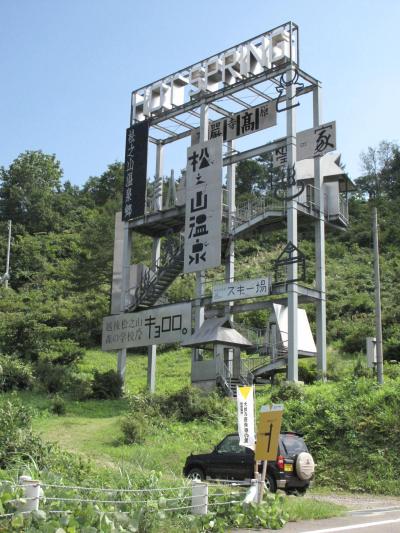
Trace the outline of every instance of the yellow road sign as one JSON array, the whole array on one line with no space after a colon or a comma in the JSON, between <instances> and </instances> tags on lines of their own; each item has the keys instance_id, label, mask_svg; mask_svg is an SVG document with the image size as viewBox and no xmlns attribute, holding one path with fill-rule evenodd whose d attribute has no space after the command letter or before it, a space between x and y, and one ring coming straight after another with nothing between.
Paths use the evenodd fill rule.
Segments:
<instances>
[{"instance_id":1,"label":"yellow road sign","mask_svg":"<svg viewBox=\"0 0 400 533\"><path fill-rule=\"evenodd\" d=\"M283 405L273 405L272 408L268 406L263 406L261 409L260 420L258 425L256 446L255 451L255 460L258 461L265 460L263 461L276 460L283 410Z\"/></svg>"}]
</instances>

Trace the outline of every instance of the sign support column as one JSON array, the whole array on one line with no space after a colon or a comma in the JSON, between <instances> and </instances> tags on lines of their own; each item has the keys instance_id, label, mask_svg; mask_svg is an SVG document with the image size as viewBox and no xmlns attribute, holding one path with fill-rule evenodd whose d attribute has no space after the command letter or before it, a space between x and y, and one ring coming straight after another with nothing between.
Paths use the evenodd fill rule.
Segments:
<instances>
[{"instance_id":1,"label":"sign support column","mask_svg":"<svg viewBox=\"0 0 400 533\"><path fill-rule=\"evenodd\" d=\"M235 245L233 235L233 227L236 208L235 193L236 186L235 165L229 165L227 168L227 179L228 201L228 232L230 236L227 255L226 253L225 280L227 283L234 282L235 254ZM232 153L234 149L234 141L228 141L227 144L228 150L228 154ZM227 307L227 312L233 320L233 315L229 314L231 303L230 301Z\"/></svg>"},{"instance_id":2,"label":"sign support column","mask_svg":"<svg viewBox=\"0 0 400 533\"><path fill-rule=\"evenodd\" d=\"M124 222L123 252L122 267L121 302L121 312L124 313L127 306L127 300L129 296L130 270L132 241L132 235L129 226L129 222ZM123 383L125 382L126 366L126 349L118 350L117 371Z\"/></svg>"},{"instance_id":3,"label":"sign support column","mask_svg":"<svg viewBox=\"0 0 400 533\"><path fill-rule=\"evenodd\" d=\"M317 356L317 368L323 381L326 381L327 365L326 338L326 293L325 270L325 208L323 178L321 174L321 157L314 157L314 185L317 197L315 200L319 210L319 217L315 224L315 249L316 287L320 294L320 299L316 301L316 326L317 330L316 334ZM319 128L321 121L321 88L318 86L313 89L313 124L314 128Z\"/></svg>"},{"instance_id":4,"label":"sign support column","mask_svg":"<svg viewBox=\"0 0 400 533\"><path fill-rule=\"evenodd\" d=\"M160 143L158 143L156 149L156 167L155 180L157 187L155 188L154 205L155 210L159 211L162 209L162 184L163 166L164 146ZM155 344L148 347L147 387L149 392L154 394L156 385L156 362L157 348ZM160 260L161 254L161 239L157 237L153 239L152 248L152 264L151 268L155 273ZM161 186L158 186L160 182L161 182Z\"/></svg>"},{"instance_id":5,"label":"sign support column","mask_svg":"<svg viewBox=\"0 0 400 533\"><path fill-rule=\"evenodd\" d=\"M294 382L298 381L298 322L297 318L298 300L298 291L297 282L293 281L288 283L288 368L287 379ZM296 108L294 107L296 103L296 86L294 82L296 74L293 64L286 73L287 93L287 102L290 102L290 106L287 110L287 155L288 175L295 168L296 158ZM297 198L292 198L287 205L287 214L288 242L291 242L294 246L298 247L297 214ZM293 262L288 267L287 275L289 280L293 280L297 279L297 263ZM295 182L290 188L290 196L295 196L297 192L297 187Z\"/></svg>"}]
</instances>

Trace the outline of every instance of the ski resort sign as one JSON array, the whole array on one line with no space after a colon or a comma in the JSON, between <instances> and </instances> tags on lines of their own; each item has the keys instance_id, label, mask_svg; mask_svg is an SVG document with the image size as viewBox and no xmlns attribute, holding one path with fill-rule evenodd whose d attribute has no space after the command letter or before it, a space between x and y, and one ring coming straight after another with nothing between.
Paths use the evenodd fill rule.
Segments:
<instances>
[{"instance_id":1,"label":"ski resort sign","mask_svg":"<svg viewBox=\"0 0 400 533\"><path fill-rule=\"evenodd\" d=\"M134 313L127 313L105 317L103 320L102 341L102 350L105 351L153 345L174 343L182 341L191 335L191 303L182 303L147 310Z\"/></svg>"},{"instance_id":2,"label":"ski resort sign","mask_svg":"<svg viewBox=\"0 0 400 533\"><path fill-rule=\"evenodd\" d=\"M238 281L230 283L223 283L214 285L212 291L212 303L238 300L266 296L270 294L270 278L265 277L242 281Z\"/></svg>"}]
</instances>

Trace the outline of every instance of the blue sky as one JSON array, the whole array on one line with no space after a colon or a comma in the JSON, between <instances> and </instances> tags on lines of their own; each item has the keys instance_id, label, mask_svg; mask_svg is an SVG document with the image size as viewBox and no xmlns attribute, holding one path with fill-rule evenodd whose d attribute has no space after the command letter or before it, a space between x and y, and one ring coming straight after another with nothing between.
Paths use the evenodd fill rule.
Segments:
<instances>
[{"instance_id":1,"label":"blue sky","mask_svg":"<svg viewBox=\"0 0 400 533\"><path fill-rule=\"evenodd\" d=\"M1 31L0 36L0 165L7 166L23 151L40 149L47 153L55 153L64 168L64 178L80 186L91 176L103 173L109 164L124 157L125 128L129 125L130 93L137 88L289 20L296 22L300 28L301 67L323 82L323 121L337 120L337 144L352 179L360 174L359 154L369 146L377 145L381 139L400 141L400 108L397 94L400 83L400 47L396 33L400 14L400 2L396 0L337 0L333 2L309 0L280 2L267 0L240 1L236 0L169 1L105 0L2 0L0 4ZM166 168L178 165L172 156L166 162Z\"/></svg>"}]
</instances>

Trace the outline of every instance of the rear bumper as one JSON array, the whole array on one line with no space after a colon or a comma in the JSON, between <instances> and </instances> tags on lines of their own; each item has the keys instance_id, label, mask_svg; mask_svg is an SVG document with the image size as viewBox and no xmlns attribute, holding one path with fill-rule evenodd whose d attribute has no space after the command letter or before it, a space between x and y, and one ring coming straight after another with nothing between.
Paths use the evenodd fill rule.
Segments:
<instances>
[{"instance_id":1,"label":"rear bumper","mask_svg":"<svg viewBox=\"0 0 400 533\"><path fill-rule=\"evenodd\" d=\"M307 488L313 484L313 482L311 481L304 481L294 476L285 476L287 477L282 476L281 479L277 479L276 482L277 488L280 489L288 490L300 488Z\"/></svg>"}]
</instances>

